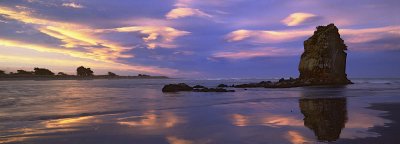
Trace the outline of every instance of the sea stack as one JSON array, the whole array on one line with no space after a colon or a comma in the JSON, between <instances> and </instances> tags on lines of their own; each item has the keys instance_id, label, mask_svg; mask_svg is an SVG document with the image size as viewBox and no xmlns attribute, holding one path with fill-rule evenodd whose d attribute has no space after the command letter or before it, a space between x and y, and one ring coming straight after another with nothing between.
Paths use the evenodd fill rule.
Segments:
<instances>
[{"instance_id":1,"label":"sea stack","mask_svg":"<svg viewBox=\"0 0 400 144\"><path fill-rule=\"evenodd\" d=\"M326 26L318 26L317 29L311 37L304 42L304 52L301 56L299 67L300 76L299 77L300 82L307 85L330 85L347 84L351 84L351 81L347 79L346 68L346 62L347 52L346 54L347 47L344 42L341 38L337 27L334 24L330 24Z\"/></svg>"},{"instance_id":2,"label":"sea stack","mask_svg":"<svg viewBox=\"0 0 400 144\"><path fill-rule=\"evenodd\" d=\"M340 85L353 84L347 77L346 70L346 64L347 52L346 54L347 47L345 44L343 39L341 39L338 28L334 24L330 24L326 26L318 26L317 29L311 37L304 41L304 51L301 57L300 63L298 68L300 73L299 78L295 78L285 79L283 78L276 82L267 81L263 81L258 83L253 83L234 85L231 87L238 88L256 88L260 87L267 88L283 88L300 87L307 86L330 85ZM175 85L167 85L163 88L163 92L170 92L167 88L174 88ZM222 84L218 87L226 87L227 85ZM206 92L211 91L207 89L204 89ZM213 88L212 91L216 91ZM193 91L199 91L198 89ZM171 91L175 91L174 89Z\"/></svg>"}]
</instances>

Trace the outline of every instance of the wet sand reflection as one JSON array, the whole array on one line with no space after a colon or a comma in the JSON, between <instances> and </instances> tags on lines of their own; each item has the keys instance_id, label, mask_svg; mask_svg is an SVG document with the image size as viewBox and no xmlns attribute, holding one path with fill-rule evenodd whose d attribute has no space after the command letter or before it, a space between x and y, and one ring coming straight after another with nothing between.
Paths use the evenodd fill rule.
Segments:
<instances>
[{"instance_id":1,"label":"wet sand reflection","mask_svg":"<svg viewBox=\"0 0 400 144\"><path fill-rule=\"evenodd\" d=\"M62 119L50 120L37 123L35 123L32 125L28 127L21 127L5 130L0 130L1 135L0 136L0 143L5 143L22 142L31 139L46 137L53 133L62 133L75 131L79 131L81 126L85 126L89 123L93 124L94 123L100 122L102 121L98 120L91 116L86 116L84 117L68 118Z\"/></svg>"},{"instance_id":2,"label":"wet sand reflection","mask_svg":"<svg viewBox=\"0 0 400 144\"><path fill-rule=\"evenodd\" d=\"M347 121L347 111L346 102L347 102L346 98L319 98L317 99L300 99L299 103L301 112L304 116L304 125L314 131L315 134L318 140L323 141L334 141L339 139L342 129L344 128Z\"/></svg>"},{"instance_id":3,"label":"wet sand reflection","mask_svg":"<svg viewBox=\"0 0 400 144\"><path fill-rule=\"evenodd\" d=\"M178 138L174 136L167 136L166 138L169 143L172 144L193 144L193 142L189 140Z\"/></svg>"},{"instance_id":4,"label":"wet sand reflection","mask_svg":"<svg viewBox=\"0 0 400 144\"><path fill-rule=\"evenodd\" d=\"M290 130L289 132L288 130L287 137L292 144L302 144L310 142L303 136L302 135L300 132Z\"/></svg>"},{"instance_id":5,"label":"wet sand reflection","mask_svg":"<svg viewBox=\"0 0 400 144\"><path fill-rule=\"evenodd\" d=\"M312 130L319 141L335 141L339 139L343 128L345 128L345 125L348 119L347 104L347 98L339 97L343 95L346 89L345 87L339 87L335 88L327 89L331 92L323 94L319 93L324 91L316 91L310 88L310 89L305 88L302 92L302 97L299 101L299 105L301 112L304 116L304 126Z\"/></svg>"},{"instance_id":6,"label":"wet sand reflection","mask_svg":"<svg viewBox=\"0 0 400 144\"><path fill-rule=\"evenodd\" d=\"M184 121L183 119L172 112L164 112L160 114L159 115L154 112L156 111L149 111L144 114L145 115L139 116L133 116L122 118L118 118L117 121L118 124L127 126L132 127L139 127L151 129L162 128L171 128L175 126L175 125L179 123L183 123Z\"/></svg>"}]
</instances>

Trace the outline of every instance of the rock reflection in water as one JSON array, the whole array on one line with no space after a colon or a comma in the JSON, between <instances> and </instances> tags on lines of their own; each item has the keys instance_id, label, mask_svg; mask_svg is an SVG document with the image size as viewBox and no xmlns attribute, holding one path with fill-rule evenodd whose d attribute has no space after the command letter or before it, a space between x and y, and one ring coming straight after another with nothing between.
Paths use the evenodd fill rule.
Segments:
<instances>
[{"instance_id":1,"label":"rock reflection in water","mask_svg":"<svg viewBox=\"0 0 400 144\"><path fill-rule=\"evenodd\" d=\"M318 140L323 141L334 141L339 139L342 129L344 128L347 121L347 102L346 98L322 98L310 99L304 98L299 101L301 112L304 116L304 125L314 131L315 135L316 135Z\"/></svg>"}]
</instances>

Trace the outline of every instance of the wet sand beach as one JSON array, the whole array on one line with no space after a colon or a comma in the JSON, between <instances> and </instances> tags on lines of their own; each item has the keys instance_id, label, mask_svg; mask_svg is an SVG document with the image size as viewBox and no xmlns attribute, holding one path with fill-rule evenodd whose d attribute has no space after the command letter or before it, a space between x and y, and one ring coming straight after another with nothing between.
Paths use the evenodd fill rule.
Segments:
<instances>
[{"instance_id":1,"label":"wet sand beach","mask_svg":"<svg viewBox=\"0 0 400 144\"><path fill-rule=\"evenodd\" d=\"M214 87L221 83L232 84L253 82L258 80L235 79L227 80L194 80L155 79L151 80L100 80L78 81L71 80L65 81L0 81L0 143L14 144L23 143L43 144L118 143L157 143L183 144L242 143L280 143L284 144L315 143L396 143L398 139L397 133L399 118L398 110L400 101L400 80L394 79L361 79L353 80L356 84L340 87L306 87L279 89L254 88L250 89L238 89L233 93L196 93L192 92L162 93L161 89L164 84L180 82L184 82L190 85L199 84L209 87Z\"/></svg>"}]
</instances>

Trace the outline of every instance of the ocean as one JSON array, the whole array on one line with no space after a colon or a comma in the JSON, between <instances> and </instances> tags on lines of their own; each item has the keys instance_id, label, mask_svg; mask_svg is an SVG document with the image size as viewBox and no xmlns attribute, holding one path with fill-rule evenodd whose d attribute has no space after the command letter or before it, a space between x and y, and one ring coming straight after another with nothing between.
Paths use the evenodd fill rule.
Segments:
<instances>
[{"instance_id":1,"label":"ocean","mask_svg":"<svg viewBox=\"0 0 400 144\"><path fill-rule=\"evenodd\" d=\"M400 88L400 79L351 79L355 84L344 86L329 86L274 89L258 88L238 89L234 92L222 93L198 93L192 92L162 93L161 88L166 84L183 82L193 86L198 84L210 87L215 87L219 84L240 84L261 81L265 79L225 79L203 80L175 79L131 79L129 80L70 80L28 81L0 81L0 143L14 144L18 143L41 144L137 144L227 144L244 143L255 144L260 143L283 144L326 143L395 143L400 141L398 134L399 130Z\"/></svg>"}]
</instances>

